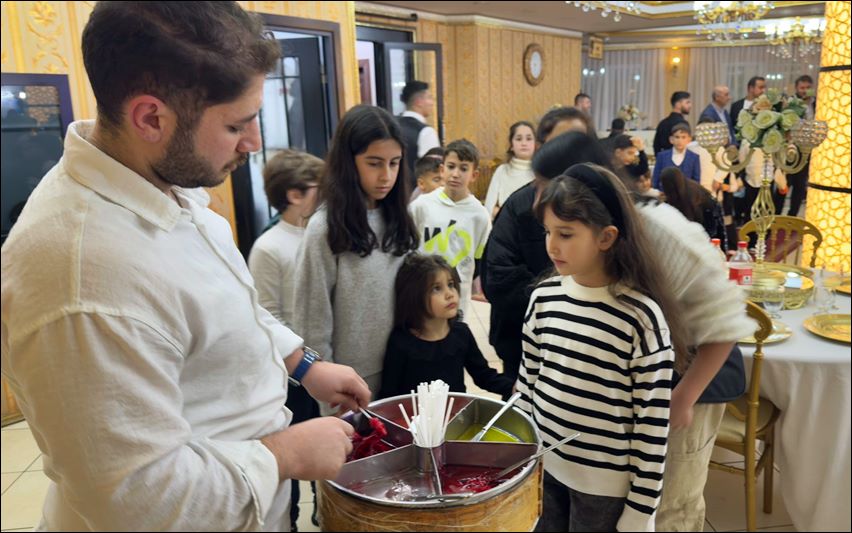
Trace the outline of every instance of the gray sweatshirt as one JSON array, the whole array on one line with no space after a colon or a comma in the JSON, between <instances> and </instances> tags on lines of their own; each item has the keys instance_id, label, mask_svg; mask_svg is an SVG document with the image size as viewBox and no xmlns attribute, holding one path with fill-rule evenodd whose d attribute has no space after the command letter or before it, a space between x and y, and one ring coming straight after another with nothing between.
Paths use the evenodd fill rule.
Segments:
<instances>
[{"instance_id":1,"label":"gray sweatshirt","mask_svg":"<svg viewBox=\"0 0 852 533\"><path fill-rule=\"evenodd\" d=\"M397 272L405 258L375 249L365 258L349 251L335 256L328 245L327 211L322 207L311 218L300 246L296 262L293 323L295 331L303 337L306 345L316 350L327 360L353 367L360 376L366 380L374 394L378 393L387 340L393 327L394 285ZM379 209L368 210L368 222L380 244L384 234L385 222Z\"/></svg>"}]
</instances>

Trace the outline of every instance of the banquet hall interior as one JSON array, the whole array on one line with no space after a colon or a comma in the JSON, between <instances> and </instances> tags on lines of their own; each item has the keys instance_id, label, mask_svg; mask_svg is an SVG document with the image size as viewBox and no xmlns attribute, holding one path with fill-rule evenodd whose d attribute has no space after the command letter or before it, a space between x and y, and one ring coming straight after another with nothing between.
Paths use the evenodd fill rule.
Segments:
<instances>
[{"instance_id":1,"label":"banquet hall interior","mask_svg":"<svg viewBox=\"0 0 852 533\"><path fill-rule=\"evenodd\" d=\"M201 300L187 303L191 288L157 296L159 273L220 272L203 291L223 295L247 279L245 303L308 344L321 337L301 329L329 330L315 364L306 347L299 367L287 367L284 387L288 414L298 389L318 410L311 417L329 413L297 385L311 366L331 366L320 358L335 345L335 363L347 350L343 321L358 321L353 352L369 344L356 344L378 330L385 367L359 372L373 393L366 413L401 431L413 454L427 449L408 419L406 424L385 411L392 348L404 352L427 344L426 337L409 327L405 344L393 345L402 323L400 275L368 262L390 257L388 269L407 268L410 263L388 252L388 238L372 252L334 251L331 224L346 220L346 246L355 246L351 220L328 210L326 236L305 247L318 224L299 218L298 241L289 241L292 261L304 261L272 280L288 290L281 303L294 316L285 320L268 306L257 267L262 240L292 223L286 213L318 187L319 205L330 206L350 189L335 194L327 182L344 183L321 169L307 185L288 185L283 204L270 181L274 165L283 161L285 175L320 166L347 174L337 159L360 140L346 139L350 118L367 105L397 123L382 140L406 139L397 161L399 191L413 192L398 211L413 223L414 250L444 257L453 271L465 330L495 376L489 382L465 365L461 390L450 387L456 403L471 402L467 410L450 404L431 466L467 449L452 428L475 416L480 427L516 390L522 398L506 412L528 428L510 437L511 444L483 443L475 460L503 468L523 444L532 454L564 437L554 427L581 433L556 452L529 459L511 480L472 497L468 492L456 499L439 493L401 501L390 496L365 497L354 483L356 468L391 477L400 449L353 461L337 472L296 481L288 525L295 531L371 530L551 530L550 483L572 492L570 511L582 508L573 497L599 487L593 480L624 474L620 530L632 530L629 511L642 515L648 531L850 531L852 528L852 372L850 372L850 270L852 270L852 3L842 1L236 1L237 8L252 15L279 55L256 88L263 101L246 122L258 140L222 179L202 190L208 206L192 202L189 192L167 195L174 212L153 203L126 208L116 185L90 185L136 174L127 162L153 147L121 159L123 154L82 138L84 124L96 124L101 136L107 108L101 99L121 83L94 84L87 44L100 3L75 1L7 1L2 3L2 255L3 255L2 532L39 529L228 529L239 522L168 521L191 508L198 518L198 494L177 493L183 466L151 485L149 466L103 466L101 451L119 456L144 451L153 465L178 451L205 465L223 463L219 475L243 489L210 504L209 515L226 515L241 497L245 529L262 529L261 509L283 504L257 469L260 458L246 466L233 458L247 441L258 447L272 427L237 438L241 424L215 417L196 426L197 413L227 400L214 386L237 366L209 367L212 378L195 375L206 364L197 347L215 336L201 323L236 314L242 299L230 310L205 308ZM615 450L615 437L594 424L615 423L603 406L594 413L592 396L602 396L612 370L582 375L569 363L556 363L545 354L554 338L574 341L603 304L570 307L589 315L568 317L563 333L548 333L562 310L536 313L542 294L566 283L548 216L559 216L555 207L537 209L542 196L553 200L554 182L586 183L564 164L548 176L539 162L551 147L579 128L606 160L585 159L584 148L562 153L563 161L590 164L609 180L612 195L636 202L617 217L637 216L660 275L678 306L694 306L678 318L667 316L674 333L676 322L693 336L684 351L696 357L691 367L678 367L675 353L665 378L663 406L666 416L655 419L668 434L668 451ZM154 303L136 300L136 307L164 321L152 326L162 340L138 352L113 351L106 355L88 352L109 345L82 338L85 326L57 342L51 320L72 320L64 309L22 326L38 305L53 305L38 290L86 292L85 284L101 276L147 280ZM41 239L48 224L55 235L46 243L66 238L69 261L85 261L83 244L93 224L138 229L152 248L187 231L164 231L204 212L209 227L222 229L228 247L223 253L172 243L175 257L126 252L136 248L135 232L98 252L105 264L29 287L41 265L61 260L65 247L47 253ZM675 423L675 402L704 362L702 348L727 343L724 357L740 378L734 395L713 395L712 384L693 397L695 420ZM648 401L635 392L626 416L617 419L627 443L649 439L641 430ZM456 257L453 249L472 208L482 215L484 233ZM114 518L139 490L156 519L136 522L143 513L131 504L127 522L97 521L105 506ZM88 181L77 176L71 159L86 150L109 162ZM652 236L649 209L668 209L696 239L673 227ZM145 350L176 349L189 330L188 351L176 354L180 364L155 368ZM85 422L115 412L153 413L150 435L139 416L111 419L106 426ZM704 457L685 482L668 481L678 462ZM512 287L497 286L508 260L528 276ZM262 319L226 340L235 358ZM214 423L227 426L229 447L206 447ZM515 341L523 347L511 364L501 335L516 326ZM360 187L369 209L352 210L386 215L396 207L376 208L362 173ZM50 425L70 416L81 428L66 440ZM145 411L166 401L174 401L174 420L157 420L157 410ZM718 418L698 430L699 407L715 406ZM161 379L174 377L168 397L148 398ZM585 369L585 354L553 346L561 362L575 355ZM352 281L345 268L363 259L360 271L371 278ZM665 456L665 473L648 474L642 468ZM705 279L683 281L699 271L721 275L713 286ZM642 380L635 368L619 374L631 388ZM591 185L582 188L612 212L612 204ZM695 331L738 331L737 338L715 338ZM511 218L524 190L530 191L525 212ZM213 3L152 2L210 10ZM684 447L674 446L674 434L694 430ZM396 301L396 322L377 327ZM614 215L610 227L621 237L627 227ZM608 346L605 332L598 339L582 337L590 346ZM249 405L266 384L233 403ZM549 282L536 257L563 281ZM102 494L119 477L129 481L109 495ZM156 436L178 426L163 448ZM557 366L572 385L554 383ZM660 482L651 489L639 485L646 475ZM358 149L348 167L362 171ZM194 489L222 478L193 479ZM424 235L422 219L439 219ZM86 220L86 233L66 221ZM317 303L319 286L327 297L326 307ZM727 316L724 327L711 327L716 317ZM321 278L317 272L332 269L337 278ZM68 401L77 412L50 406ZM430 175L445 188L431 192ZM148 222L168 212L172 222ZM71 213L84 197L89 209ZM614 500L617 494L601 491L599 499ZM62 179L75 185L49 190ZM675 519L669 513L688 515L698 521ZM516 290L523 296L511 301L504 294ZM62 366L49 357L72 358ZM476 522L492 512L495 522ZM105 476L76 482L74 476ZM96 159L88 159L85 170L94 169Z\"/></svg>"}]
</instances>

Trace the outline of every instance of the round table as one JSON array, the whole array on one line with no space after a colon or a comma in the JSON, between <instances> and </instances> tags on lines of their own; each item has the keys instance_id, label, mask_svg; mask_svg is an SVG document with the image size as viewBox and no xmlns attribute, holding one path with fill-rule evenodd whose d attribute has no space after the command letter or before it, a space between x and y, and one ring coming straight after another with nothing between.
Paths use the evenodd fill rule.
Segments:
<instances>
[{"instance_id":1,"label":"round table","mask_svg":"<svg viewBox=\"0 0 852 533\"><path fill-rule=\"evenodd\" d=\"M852 524L850 517L850 476L852 472L852 446L850 416L852 409L852 389L850 385L850 345L821 338L805 329L802 322L817 311L811 303L800 310L782 310L780 321L789 325L793 332L792 337L779 343L764 345L764 361L761 382L762 396L772 401L782 412L776 427L776 463L781 471L779 478L783 500L797 531L850 531ZM852 302L849 296L837 293L835 313L850 313ZM750 371L754 345L740 344L745 359L747 375Z\"/></svg>"}]
</instances>

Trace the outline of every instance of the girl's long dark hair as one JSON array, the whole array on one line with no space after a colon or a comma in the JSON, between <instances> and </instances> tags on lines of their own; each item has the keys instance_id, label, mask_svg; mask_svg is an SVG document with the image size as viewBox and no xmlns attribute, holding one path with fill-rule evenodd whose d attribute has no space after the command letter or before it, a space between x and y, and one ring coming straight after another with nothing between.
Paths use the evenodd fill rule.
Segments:
<instances>
[{"instance_id":1,"label":"girl's long dark hair","mask_svg":"<svg viewBox=\"0 0 852 533\"><path fill-rule=\"evenodd\" d=\"M333 254L353 252L363 257L370 255L375 248L400 256L416 248L419 242L416 227L407 209L407 201L410 196L407 159L417 154L406 154L405 146L399 126L395 119L384 109L367 105L358 105L347 111L337 128L327 160L326 174L321 182L318 201L325 204L328 223L328 242ZM377 204L387 225L381 243L369 225L367 215L367 203L355 162L355 156L364 153L372 142L390 139L397 141L403 154L395 184L388 195Z\"/></svg>"},{"instance_id":2,"label":"girl's long dark hair","mask_svg":"<svg viewBox=\"0 0 852 533\"><path fill-rule=\"evenodd\" d=\"M455 283L457 290L460 290L460 278L458 272L442 257L438 255L426 255L414 253L407 255L395 279L395 298L394 325L400 328L418 330L422 329L424 322L430 316L429 307L430 290L440 272L445 271Z\"/></svg>"},{"instance_id":3,"label":"girl's long dark hair","mask_svg":"<svg viewBox=\"0 0 852 533\"><path fill-rule=\"evenodd\" d=\"M612 184L622 213L622 227L614 244L606 253L604 267L608 276L621 284L645 295L657 302L666 318L675 355L675 367L681 371L686 368L689 357L685 328L681 320L680 308L662 276L657 253L652 250L641 220L628 191L617 176L601 166L587 165ZM547 209L551 209L557 218L567 221L578 221L598 231L615 223L609 210L588 186L569 175L562 175L553 179L548 185L535 208L536 217L541 222ZM621 296L616 292L612 295L620 300Z\"/></svg>"},{"instance_id":4,"label":"girl's long dark hair","mask_svg":"<svg viewBox=\"0 0 852 533\"><path fill-rule=\"evenodd\" d=\"M689 220L703 225L704 221L700 194L703 190L696 190L700 185L690 180L687 180L681 171L675 167L669 167L662 171L660 177L661 186L666 198L666 202L677 209ZM696 187L690 187L690 182Z\"/></svg>"}]
</instances>

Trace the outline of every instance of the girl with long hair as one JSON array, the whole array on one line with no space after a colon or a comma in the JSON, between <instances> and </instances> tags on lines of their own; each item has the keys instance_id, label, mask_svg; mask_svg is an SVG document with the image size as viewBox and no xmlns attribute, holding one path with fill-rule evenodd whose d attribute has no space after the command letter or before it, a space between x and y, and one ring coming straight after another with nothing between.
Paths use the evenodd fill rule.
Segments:
<instances>
[{"instance_id":1,"label":"girl with long hair","mask_svg":"<svg viewBox=\"0 0 852 533\"><path fill-rule=\"evenodd\" d=\"M562 446L545 461L545 507L542 519L546 530L573 531L647 531L653 529L654 514L660 500L667 439L672 374L676 356L686 354L675 300L664 284L637 213L622 182L609 171L596 165L581 164L573 166L548 184L533 211L546 230L546 250L558 274L540 283L531 295L523 330L523 359L517 387L522 396L518 406L533 415L546 445L579 431L580 437Z\"/></svg>"},{"instance_id":2,"label":"girl with long hair","mask_svg":"<svg viewBox=\"0 0 852 533\"><path fill-rule=\"evenodd\" d=\"M295 279L294 308L294 330L325 359L352 366L374 391L379 389L386 340L393 327L393 285L395 276L406 254L417 248L418 235L407 209L407 202L411 192L408 187L406 158L415 154L407 154L399 125L388 112L378 107L359 104L348 111L337 128L327 160L326 173L321 181L319 201L321 206L310 220L298 255Z\"/></svg>"}]
</instances>

